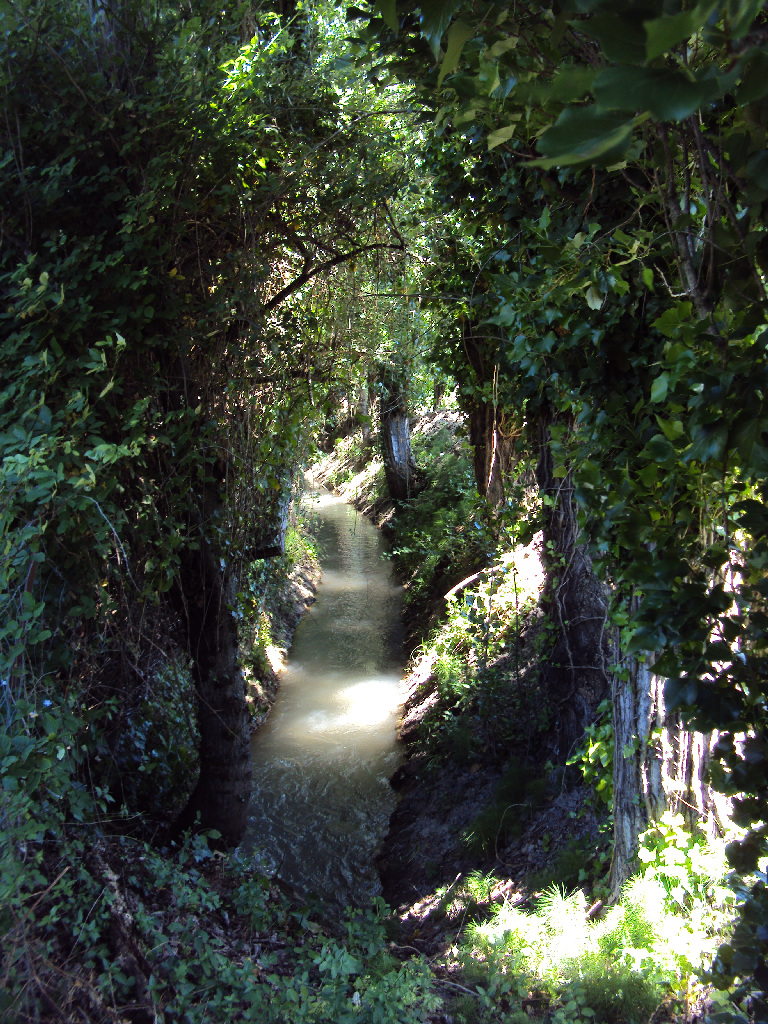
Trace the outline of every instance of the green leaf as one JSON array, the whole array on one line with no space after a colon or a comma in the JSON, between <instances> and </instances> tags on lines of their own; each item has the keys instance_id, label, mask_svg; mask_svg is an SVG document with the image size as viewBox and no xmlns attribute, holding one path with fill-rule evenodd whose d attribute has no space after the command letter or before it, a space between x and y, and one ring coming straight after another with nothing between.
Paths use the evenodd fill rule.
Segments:
<instances>
[{"instance_id":1,"label":"green leaf","mask_svg":"<svg viewBox=\"0 0 768 1024\"><path fill-rule=\"evenodd\" d=\"M656 628L643 626L638 628L634 633L626 646L626 654L632 654L642 652L653 652L663 647L666 642L666 637L663 631L658 627Z\"/></svg>"},{"instance_id":2,"label":"green leaf","mask_svg":"<svg viewBox=\"0 0 768 1024\"><path fill-rule=\"evenodd\" d=\"M750 832L747 836L729 843L726 847L726 855L730 865L742 874L756 870L763 851L762 837ZM756 954L753 958L747 958L746 962L749 966L749 973L757 958Z\"/></svg>"},{"instance_id":3,"label":"green leaf","mask_svg":"<svg viewBox=\"0 0 768 1024\"><path fill-rule=\"evenodd\" d=\"M688 302L682 302L666 310L660 317L653 321L652 325L666 337L672 338L678 334L680 325L690 317L692 308L692 303Z\"/></svg>"},{"instance_id":4,"label":"green leaf","mask_svg":"<svg viewBox=\"0 0 768 1024\"><path fill-rule=\"evenodd\" d=\"M729 36L733 41L743 38L753 27L754 22L764 5L764 0L740 0L738 6L732 4L730 10Z\"/></svg>"},{"instance_id":5,"label":"green leaf","mask_svg":"<svg viewBox=\"0 0 768 1024\"><path fill-rule=\"evenodd\" d=\"M659 416L655 416L656 420L658 424L665 436L669 441L673 441L680 437L684 431L683 423L679 420L667 420L663 419Z\"/></svg>"},{"instance_id":6,"label":"green leaf","mask_svg":"<svg viewBox=\"0 0 768 1024\"><path fill-rule=\"evenodd\" d=\"M591 90L595 73L592 68L580 67L569 67L563 69L556 75L547 91L548 98L561 103L571 103L580 100Z\"/></svg>"},{"instance_id":7,"label":"green leaf","mask_svg":"<svg viewBox=\"0 0 768 1024\"><path fill-rule=\"evenodd\" d=\"M396 0L376 0L375 9L385 23L392 31L397 32L399 27L399 23L396 10Z\"/></svg>"},{"instance_id":8,"label":"green leaf","mask_svg":"<svg viewBox=\"0 0 768 1024\"><path fill-rule=\"evenodd\" d=\"M604 297L593 283L588 289L586 293L586 299L588 307L593 310L598 310L603 306Z\"/></svg>"},{"instance_id":9,"label":"green leaf","mask_svg":"<svg viewBox=\"0 0 768 1024\"><path fill-rule=\"evenodd\" d=\"M535 81L528 84L521 85L520 91L521 97L533 104L545 104L552 102L567 104L577 102L591 91L596 72L593 68L581 66L567 66L560 71L548 82L541 82Z\"/></svg>"},{"instance_id":10,"label":"green leaf","mask_svg":"<svg viewBox=\"0 0 768 1024\"><path fill-rule=\"evenodd\" d=\"M629 112L649 111L656 120L680 121L715 100L721 93L720 79L714 78L695 80L676 68L639 68L625 65L606 69L595 78L594 94L598 104L602 109Z\"/></svg>"},{"instance_id":11,"label":"green leaf","mask_svg":"<svg viewBox=\"0 0 768 1024\"><path fill-rule=\"evenodd\" d=\"M460 5L461 0L424 0L421 5L421 28L422 34L429 44L435 57L438 59L442 38L450 23L453 14Z\"/></svg>"},{"instance_id":12,"label":"green leaf","mask_svg":"<svg viewBox=\"0 0 768 1024\"><path fill-rule=\"evenodd\" d=\"M675 449L663 434L656 434L650 439L641 453L641 455L659 463L668 461L676 456Z\"/></svg>"},{"instance_id":13,"label":"green leaf","mask_svg":"<svg viewBox=\"0 0 768 1024\"><path fill-rule=\"evenodd\" d=\"M599 466L590 460L584 460L579 468L578 473L579 483L584 487L590 489L594 489L602 484L602 474Z\"/></svg>"},{"instance_id":14,"label":"green leaf","mask_svg":"<svg viewBox=\"0 0 768 1024\"><path fill-rule=\"evenodd\" d=\"M753 499L748 499L734 506L734 513L739 516L739 525L751 533L754 539L768 535L768 507Z\"/></svg>"},{"instance_id":15,"label":"green leaf","mask_svg":"<svg viewBox=\"0 0 768 1024\"><path fill-rule=\"evenodd\" d=\"M664 689L664 694L665 702L670 710L680 707L691 706L695 703L698 692L698 682L694 679L680 678L682 679L668 679L665 684Z\"/></svg>"},{"instance_id":16,"label":"green leaf","mask_svg":"<svg viewBox=\"0 0 768 1024\"><path fill-rule=\"evenodd\" d=\"M599 13L594 15L587 21L575 21L571 23L576 32L584 32L598 39L602 46L605 55L610 61L642 64L646 58L645 32L639 13L632 15L618 15L610 13Z\"/></svg>"},{"instance_id":17,"label":"green leaf","mask_svg":"<svg viewBox=\"0 0 768 1024\"><path fill-rule=\"evenodd\" d=\"M764 150L754 155L747 163L744 172L746 177L760 186L763 190L768 191L768 151Z\"/></svg>"},{"instance_id":18,"label":"green leaf","mask_svg":"<svg viewBox=\"0 0 768 1024\"><path fill-rule=\"evenodd\" d=\"M659 402L664 400L667 394L668 390L669 377L668 373L664 372L658 377L654 381L651 388L650 402Z\"/></svg>"},{"instance_id":19,"label":"green leaf","mask_svg":"<svg viewBox=\"0 0 768 1024\"><path fill-rule=\"evenodd\" d=\"M518 118L516 122L493 132L489 133L487 141L489 151L512 138L516 130Z\"/></svg>"},{"instance_id":20,"label":"green leaf","mask_svg":"<svg viewBox=\"0 0 768 1024\"><path fill-rule=\"evenodd\" d=\"M734 439L740 458L745 466L749 467L755 446L759 444L768 427L768 423L764 418L753 416L745 416L734 428Z\"/></svg>"},{"instance_id":21,"label":"green leaf","mask_svg":"<svg viewBox=\"0 0 768 1024\"><path fill-rule=\"evenodd\" d=\"M735 95L736 102L740 105L745 105L761 99L768 93L768 53L763 48L748 54L744 61L744 69L741 83Z\"/></svg>"},{"instance_id":22,"label":"green leaf","mask_svg":"<svg viewBox=\"0 0 768 1024\"><path fill-rule=\"evenodd\" d=\"M634 118L628 119L624 114L603 111L594 106L578 108L568 108L561 113L554 125L545 131L538 141L538 149L550 160L534 162L541 166L562 165L597 162L610 164L620 160L630 140L636 123Z\"/></svg>"},{"instance_id":23,"label":"green leaf","mask_svg":"<svg viewBox=\"0 0 768 1024\"><path fill-rule=\"evenodd\" d=\"M659 468L656 463L649 463L637 471L637 476L645 487L649 489L653 489L657 483L658 479Z\"/></svg>"},{"instance_id":24,"label":"green leaf","mask_svg":"<svg viewBox=\"0 0 768 1024\"><path fill-rule=\"evenodd\" d=\"M472 37L474 30L463 21L459 20L451 25L449 29L445 55L439 73L437 86L440 87L446 75L454 71L457 67L462 50L467 40Z\"/></svg>"},{"instance_id":25,"label":"green leaf","mask_svg":"<svg viewBox=\"0 0 768 1024\"><path fill-rule=\"evenodd\" d=\"M498 58L510 50L515 48L519 41L519 37L511 35L499 40L490 47L487 55L492 58Z\"/></svg>"},{"instance_id":26,"label":"green leaf","mask_svg":"<svg viewBox=\"0 0 768 1024\"><path fill-rule=\"evenodd\" d=\"M646 38L646 56L648 61L652 61L673 49L679 44L686 41L702 28L717 5L710 0L688 11L684 11L674 15L666 15L644 22Z\"/></svg>"},{"instance_id":27,"label":"green leaf","mask_svg":"<svg viewBox=\"0 0 768 1024\"><path fill-rule=\"evenodd\" d=\"M686 460L696 459L702 462L720 459L725 451L728 435L728 424L716 424L698 428L693 433L693 443L686 453Z\"/></svg>"}]
</instances>

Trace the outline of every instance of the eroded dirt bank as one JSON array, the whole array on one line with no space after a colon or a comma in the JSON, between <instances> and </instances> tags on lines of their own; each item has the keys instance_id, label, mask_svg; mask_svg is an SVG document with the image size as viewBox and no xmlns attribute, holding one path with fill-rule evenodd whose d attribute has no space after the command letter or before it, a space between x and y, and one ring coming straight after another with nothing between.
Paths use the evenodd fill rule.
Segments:
<instances>
[{"instance_id":1,"label":"eroded dirt bank","mask_svg":"<svg viewBox=\"0 0 768 1024\"><path fill-rule=\"evenodd\" d=\"M586 806L583 787L566 788L561 770L551 769L536 781L536 798L511 796L503 811L504 828L489 837L482 834L484 809L499 805L499 790L509 785L509 769L489 754L463 763L452 760L434 766L417 739L437 698L428 660L423 658L412 663L399 734L407 758L391 780L399 798L378 862L385 897L402 924L402 939L429 953L435 951L461 927L466 904L451 897L472 872L495 876L487 902L509 899L522 904L537 892L548 869L569 847L578 859L578 850L596 845L600 826L594 812ZM533 766L523 757L514 762L523 774ZM485 839L485 850L478 844Z\"/></svg>"}]
</instances>

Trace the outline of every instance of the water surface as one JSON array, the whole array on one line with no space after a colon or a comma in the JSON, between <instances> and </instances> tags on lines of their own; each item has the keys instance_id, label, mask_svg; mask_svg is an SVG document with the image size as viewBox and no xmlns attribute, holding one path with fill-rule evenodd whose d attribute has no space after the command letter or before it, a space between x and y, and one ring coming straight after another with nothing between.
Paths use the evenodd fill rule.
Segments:
<instances>
[{"instance_id":1,"label":"water surface","mask_svg":"<svg viewBox=\"0 0 768 1024\"><path fill-rule=\"evenodd\" d=\"M317 599L298 626L274 709L252 741L253 791L245 848L255 851L264 869L278 876L306 895L313 894L336 905L361 904L381 891L373 862L396 801L388 780L400 760L395 736L404 658L401 613L402 588L393 580L379 532L344 501L324 492L313 499L320 545L322 574Z\"/></svg>"}]
</instances>

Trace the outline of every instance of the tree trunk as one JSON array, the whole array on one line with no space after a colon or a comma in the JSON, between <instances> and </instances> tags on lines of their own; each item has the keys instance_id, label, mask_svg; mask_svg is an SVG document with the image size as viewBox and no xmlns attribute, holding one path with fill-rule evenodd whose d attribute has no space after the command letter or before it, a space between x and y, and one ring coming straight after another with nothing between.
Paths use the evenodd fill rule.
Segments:
<instances>
[{"instance_id":1,"label":"tree trunk","mask_svg":"<svg viewBox=\"0 0 768 1024\"><path fill-rule=\"evenodd\" d=\"M371 440L370 395L370 391L367 381L359 385L357 405L357 417L361 426L361 433L363 448L369 448Z\"/></svg>"},{"instance_id":2,"label":"tree trunk","mask_svg":"<svg viewBox=\"0 0 768 1024\"><path fill-rule=\"evenodd\" d=\"M671 810L682 815L689 827L704 829L713 835L721 834L724 825L731 815L727 799L714 792L707 780L707 770L713 748L720 733L703 733L687 730L680 715L672 714L667 716L662 736L663 750L663 779L667 801Z\"/></svg>"},{"instance_id":3,"label":"tree trunk","mask_svg":"<svg viewBox=\"0 0 768 1024\"><path fill-rule=\"evenodd\" d=\"M512 443L502 434L499 410L490 403L472 403L469 407L469 428L470 440L473 450L473 466L476 483L479 494L495 507L499 506L505 498L505 489L504 482L509 473L512 461Z\"/></svg>"},{"instance_id":4,"label":"tree trunk","mask_svg":"<svg viewBox=\"0 0 768 1024\"><path fill-rule=\"evenodd\" d=\"M540 492L545 498L544 556L546 577L543 604L554 627L554 639L542 670L542 684L554 714L552 730L552 755L555 762L565 763L584 733L600 701L607 693L610 683L608 666L613 659L607 627L607 602L604 588L595 575L585 546L578 542L578 523L570 473L564 478L555 478L549 434L553 413L545 407L537 422L539 457L536 476Z\"/></svg>"},{"instance_id":5,"label":"tree trunk","mask_svg":"<svg viewBox=\"0 0 768 1024\"><path fill-rule=\"evenodd\" d=\"M380 405L380 429L383 461L388 490L391 498L400 501L412 497L416 491L416 467L412 457L410 431L405 398L402 388L391 369L383 367L380 372L380 378L384 391Z\"/></svg>"},{"instance_id":6,"label":"tree trunk","mask_svg":"<svg viewBox=\"0 0 768 1024\"><path fill-rule=\"evenodd\" d=\"M715 736L686 730L679 715L666 713L664 698L664 680L650 670L654 656L647 655L644 663L631 656L624 663L625 679L615 678L612 685L614 742L613 789L614 844L609 883L611 901L618 900L623 884L635 868L639 836L669 808L682 816L688 826L717 832L728 810L716 808L715 795L706 781L706 769Z\"/></svg>"},{"instance_id":7,"label":"tree trunk","mask_svg":"<svg viewBox=\"0 0 768 1024\"><path fill-rule=\"evenodd\" d=\"M237 845L245 830L250 792L251 768L249 718L245 699L246 683L239 664L237 627L232 607L236 591L236 575L228 568L223 568L209 541L201 536L199 550L187 549L182 555L177 597L184 615L191 644L192 668L198 699L200 738L200 773L198 783L174 829L175 834L194 826L199 815L200 828L219 830L226 846Z\"/></svg>"},{"instance_id":8,"label":"tree trunk","mask_svg":"<svg viewBox=\"0 0 768 1024\"><path fill-rule=\"evenodd\" d=\"M619 898L622 886L634 869L639 837L650 822L659 818L667 806L662 777L664 758L659 731L663 723L663 681L651 672L648 661L643 663L632 657L625 671L626 679L615 676L612 685L612 713L614 740L613 783L613 808L614 830L613 852L609 880L610 897L613 902Z\"/></svg>"},{"instance_id":9,"label":"tree trunk","mask_svg":"<svg viewBox=\"0 0 768 1024\"><path fill-rule=\"evenodd\" d=\"M473 468L478 493L496 508L503 502L505 495L504 481L508 475L512 459L513 443L502 431L504 411L496 402L491 402L471 396L462 400L462 407L468 415L470 440L473 450ZM465 353L475 384L483 394L487 393L487 384L495 383L498 371L497 356L493 356L494 361L489 364L490 354L487 350L487 339L475 333L475 327L471 321L466 321L461 329Z\"/></svg>"}]
</instances>

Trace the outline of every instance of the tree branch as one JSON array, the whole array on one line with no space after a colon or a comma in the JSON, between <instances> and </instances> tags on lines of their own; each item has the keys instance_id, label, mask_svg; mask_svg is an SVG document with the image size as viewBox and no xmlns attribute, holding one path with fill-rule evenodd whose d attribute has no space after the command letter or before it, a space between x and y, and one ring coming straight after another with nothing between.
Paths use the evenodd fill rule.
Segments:
<instances>
[{"instance_id":1,"label":"tree branch","mask_svg":"<svg viewBox=\"0 0 768 1024\"><path fill-rule=\"evenodd\" d=\"M283 288L261 307L263 312L269 312L277 306L286 298L314 277L364 253L376 250L390 250L405 251L405 246L402 240L398 243L372 243L360 246L345 253L339 254L332 258L321 263L310 269L306 268L289 284Z\"/></svg>"}]
</instances>

